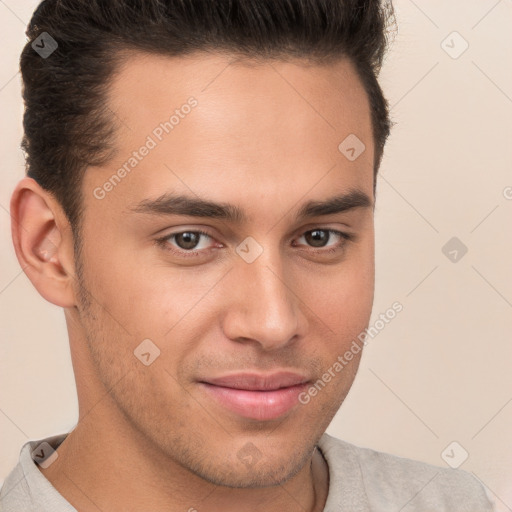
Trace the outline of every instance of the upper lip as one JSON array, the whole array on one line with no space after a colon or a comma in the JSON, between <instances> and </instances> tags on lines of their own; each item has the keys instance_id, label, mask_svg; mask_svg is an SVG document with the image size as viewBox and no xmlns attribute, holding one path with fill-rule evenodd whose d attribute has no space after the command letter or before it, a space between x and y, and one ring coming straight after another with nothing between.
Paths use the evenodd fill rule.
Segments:
<instances>
[{"instance_id":1,"label":"upper lip","mask_svg":"<svg viewBox=\"0 0 512 512\"><path fill-rule=\"evenodd\" d=\"M310 380L302 374L288 371L280 371L268 374L256 373L236 373L223 376L215 377L204 379L201 382L217 386L243 390L258 391L269 391L304 384Z\"/></svg>"}]
</instances>

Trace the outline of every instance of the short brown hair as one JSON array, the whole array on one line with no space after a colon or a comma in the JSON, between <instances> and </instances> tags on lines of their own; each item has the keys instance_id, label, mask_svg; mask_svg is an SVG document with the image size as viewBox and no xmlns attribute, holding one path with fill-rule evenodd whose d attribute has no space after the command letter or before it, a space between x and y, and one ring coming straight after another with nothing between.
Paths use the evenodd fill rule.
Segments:
<instances>
[{"instance_id":1,"label":"short brown hair","mask_svg":"<svg viewBox=\"0 0 512 512\"><path fill-rule=\"evenodd\" d=\"M213 49L247 57L276 58L296 57L319 61L347 57L353 62L370 101L375 148L374 174L378 171L385 143L391 127L387 102L377 80L387 45L387 25L394 17L391 1L382 4L379 0L63 0L44 0L35 11L27 30L29 41L23 49L20 62L25 106L23 148L26 155L27 174L53 194L62 206L75 233L79 229L81 213L81 182L87 166L105 164L113 154L113 136L115 132L115 118L104 103L109 83L121 60L122 50L141 50L152 53L175 56ZM42 32L47 32L59 45L48 58L41 58L31 44Z\"/></svg>"}]
</instances>

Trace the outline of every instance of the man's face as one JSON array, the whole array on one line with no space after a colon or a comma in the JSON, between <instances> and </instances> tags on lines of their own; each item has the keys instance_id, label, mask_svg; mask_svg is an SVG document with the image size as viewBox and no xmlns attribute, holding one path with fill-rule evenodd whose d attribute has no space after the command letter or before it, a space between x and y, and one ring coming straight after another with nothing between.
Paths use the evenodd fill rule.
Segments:
<instances>
[{"instance_id":1,"label":"man's face","mask_svg":"<svg viewBox=\"0 0 512 512\"><path fill-rule=\"evenodd\" d=\"M234 57L200 54L183 58L136 55L130 58L112 83L108 105L118 124L116 157L107 166L88 168L83 182L84 206L81 267L82 299L74 322L69 322L73 350L91 362L92 373L77 376L81 393L99 383L110 391L109 400L123 422L110 435L124 427L176 463L215 484L244 487L276 484L299 472L351 387L359 362L360 352L339 372L331 369L368 324L373 298L374 264L373 202L373 142L368 100L351 64L346 61L324 66L293 62L231 62ZM350 134L356 135L367 147L355 160L337 148ZM216 203L225 208L189 209L185 201L165 203L165 194ZM338 196L348 196L335 209L303 211L307 202L324 203ZM307 391L331 368L330 378L312 394Z\"/></svg>"}]
</instances>

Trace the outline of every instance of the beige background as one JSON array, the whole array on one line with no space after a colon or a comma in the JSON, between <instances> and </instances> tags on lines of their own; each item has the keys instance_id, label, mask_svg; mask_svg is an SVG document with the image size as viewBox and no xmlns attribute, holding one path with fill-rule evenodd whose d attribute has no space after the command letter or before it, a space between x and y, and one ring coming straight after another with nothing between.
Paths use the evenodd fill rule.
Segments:
<instances>
[{"instance_id":1,"label":"beige background","mask_svg":"<svg viewBox=\"0 0 512 512\"><path fill-rule=\"evenodd\" d=\"M441 455L450 442L459 443L447 452L456 462L466 450L470 456L460 467L475 474L495 497L499 511L512 511L512 345L509 338L512 327L511 232L512 190L512 0L396 0L395 5L399 30L380 77L396 123L387 147L379 178L377 210L377 280L373 322L397 300L405 307L368 345L357 380L348 398L329 428L330 433L354 443L443 466L447 466ZM9 199L12 189L23 174L23 158L20 148L22 112L18 58L25 39L24 30L37 1L1 0L0 5L1 60L0 75L0 248L0 481L4 478L17 461L20 446L26 441L70 430L77 418L77 407L63 312L39 297L17 263L10 239ZM468 252L454 264L441 249L454 236L467 246ZM458 58L451 58L463 50L466 41L469 46Z\"/></svg>"}]
</instances>

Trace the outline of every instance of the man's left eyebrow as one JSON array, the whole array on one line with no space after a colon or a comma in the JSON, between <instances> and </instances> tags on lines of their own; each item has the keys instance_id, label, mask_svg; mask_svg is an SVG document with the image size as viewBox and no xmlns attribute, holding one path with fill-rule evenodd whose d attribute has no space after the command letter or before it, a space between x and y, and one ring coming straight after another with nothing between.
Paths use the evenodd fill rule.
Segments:
<instances>
[{"instance_id":1,"label":"man's left eyebrow","mask_svg":"<svg viewBox=\"0 0 512 512\"><path fill-rule=\"evenodd\" d=\"M324 216L346 212L358 208L373 208L373 202L367 194L359 190L353 190L347 193L320 201L311 201L302 206L297 215L297 220L303 220L310 217Z\"/></svg>"}]
</instances>

